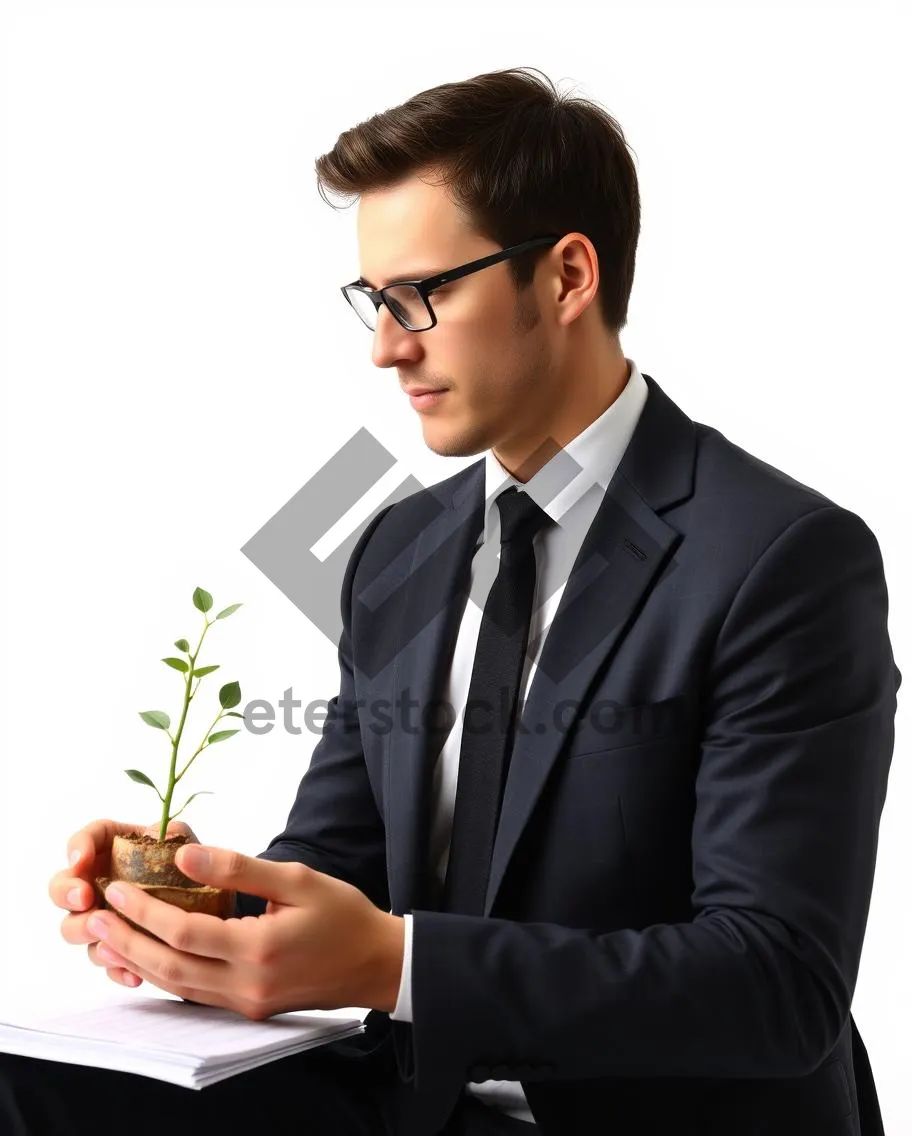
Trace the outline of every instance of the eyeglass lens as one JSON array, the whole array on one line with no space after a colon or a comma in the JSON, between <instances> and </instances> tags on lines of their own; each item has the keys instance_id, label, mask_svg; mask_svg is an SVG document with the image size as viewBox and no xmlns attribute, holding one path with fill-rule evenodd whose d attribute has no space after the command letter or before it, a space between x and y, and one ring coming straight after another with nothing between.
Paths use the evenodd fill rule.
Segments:
<instances>
[{"instance_id":1,"label":"eyeglass lens","mask_svg":"<svg viewBox=\"0 0 912 1136\"><path fill-rule=\"evenodd\" d=\"M420 293L412 285L396 285L388 288L385 293L387 303L398 320L411 330L422 330L431 327L432 321L428 309ZM357 313L369 328L376 329L378 310L369 296L353 288L348 294Z\"/></svg>"}]
</instances>

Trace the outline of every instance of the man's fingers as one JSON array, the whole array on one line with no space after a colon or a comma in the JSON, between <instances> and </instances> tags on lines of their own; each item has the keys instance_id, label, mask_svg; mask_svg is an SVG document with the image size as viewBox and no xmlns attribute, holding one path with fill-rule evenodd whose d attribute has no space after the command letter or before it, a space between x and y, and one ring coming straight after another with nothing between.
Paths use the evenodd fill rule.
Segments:
<instances>
[{"instance_id":1,"label":"man's fingers","mask_svg":"<svg viewBox=\"0 0 912 1136\"><path fill-rule=\"evenodd\" d=\"M68 869L57 873L52 877L48 889L48 894L55 905L67 911L82 911L96 905L97 901L94 886L84 878L76 877Z\"/></svg>"},{"instance_id":2,"label":"man's fingers","mask_svg":"<svg viewBox=\"0 0 912 1136\"><path fill-rule=\"evenodd\" d=\"M123 965L124 960L120 956L104 958L104 950L111 950L101 943L97 935L87 931L88 914L67 915L61 923L61 933L66 941L73 944L87 944L87 952L89 959L94 965L105 968L109 977L119 984L134 988L142 982L142 978Z\"/></svg>"},{"instance_id":3,"label":"man's fingers","mask_svg":"<svg viewBox=\"0 0 912 1136\"><path fill-rule=\"evenodd\" d=\"M99 852L104 852L110 849L113 837L118 830L124 827L109 819L101 819L92 822L71 836L67 842L66 851L67 861L71 869L86 871L97 858Z\"/></svg>"},{"instance_id":4,"label":"man's fingers","mask_svg":"<svg viewBox=\"0 0 912 1136\"><path fill-rule=\"evenodd\" d=\"M108 977L120 985L134 988L142 982L142 978L124 966L103 957L101 949L98 945L93 944L88 947L88 955L91 962L95 965L106 969Z\"/></svg>"},{"instance_id":5,"label":"man's fingers","mask_svg":"<svg viewBox=\"0 0 912 1136\"><path fill-rule=\"evenodd\" d=\"M123 960L114 961L100 957L99 950L101 946L98 936L90 933L86 926L88 915L69 915L62 921L61 931L65 941L74 944L87 944L87 952L89 959L94 965L105 968L109 977L118 984L135 988L143 981L140 977L121 964Z\"/></svg>"},{"instance_id":6,"label":"man's fingers","mask_svg":"<svg viewBox=\"0 0 912 1136\"><path fill-rule=\"evenodd\" d=\"M97 819L74 834L67 840L66 853L69 866L55 874L49 883L48 892L53 904L68 911L85 910L97 904L94 882L96 876L109 874L110 852L114 836L146 830L140 825L106 819ZM181 832L193 835L185 822L174 821L169 824L168 833Z\"/></svg>"},{"instance_id":7,"label":"man's fingers","mask_svg":"<svg viewBox=\"0 0 912 1136\"><path fill-rule=\"evenodd\" d=\"M75 944L96 943L99 938L97 934L92 934L87 927L87 922L91 911L87 911L76 914L69 914L64 917L60 925L61 934L66 943Z\"/></svg>"},{"instance_id":8,"label":"man's fingers","mask_svg":"<svg viewBox=\"0 0 912 1136\"><path fill-rule=\"evenodd\" d=\"M49 882L48 893L54 905L69 911L83 911L98 903L94 887L94 877L108 874L110 851L114 835L125 835L138 831L158 838L159 825L143 826L99 818L71 836L67 844L69 867L56 873ZM198 840L190 827L184 821L174 820L168 823L167 836L184 835L193 843Z\"/></svg>"},{"instance_id":9,"label":"man's fingers","mask_svg":"<svg viewBox=\"0 0 912 1136\"><path fill-rule=\"evenodd\" d=\"M114 821L110 819L97 819L68 838L66 849L67 860L73 874L88 878L106 861L115 835L124 835L143 830L144 826L135 824Z\"/></svg>"},{"instance_id":10,"label":"man's fingers","mask_svg":"<svg viewBox=\"0 0 912 1136\"><path fill-rule=\"evenodd\" d=\"M176 852L175 865L187 876L197 882L211 886L230 889L287 904L298 899L313 870L300 863L276 862L257 857L249 857L233 850L198 844L188 844Z\"/></svg>"}]
</instances>

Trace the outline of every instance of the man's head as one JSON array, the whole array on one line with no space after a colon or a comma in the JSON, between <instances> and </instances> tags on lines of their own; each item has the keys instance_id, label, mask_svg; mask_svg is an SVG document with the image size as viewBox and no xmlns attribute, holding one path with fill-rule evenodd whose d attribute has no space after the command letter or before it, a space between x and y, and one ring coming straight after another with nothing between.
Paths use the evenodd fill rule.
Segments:
<instances>
[{"instance_id":1,"label":"man's head","mask_svg":"<svg viewBox=\"0 0 912 1136\"><path fill-rule=\"evenodd\" d=\"M316 165L320 190L360 198L357 223L361 281L374 290L401 279L423 279L537 237L555 240L437 287L427 297L437 321L429 330L406 330L383 303L376 312L372 361L379 367L396 367L403 388L446 388L432 405L417 407L427 445L440 455L467 456L492 447L504 465L525 480L551 455L541 447L565 443L606 407L623 387L628 370L617 337L626 320L641 219L635 169L621 129L610 115L592 102L563 95L523 69L510 69L436 87L343 133ZM355 295L362 311L375 315L369 298ZM420 296L407 309L425 311Z\"/></svg>"}]
</instances>

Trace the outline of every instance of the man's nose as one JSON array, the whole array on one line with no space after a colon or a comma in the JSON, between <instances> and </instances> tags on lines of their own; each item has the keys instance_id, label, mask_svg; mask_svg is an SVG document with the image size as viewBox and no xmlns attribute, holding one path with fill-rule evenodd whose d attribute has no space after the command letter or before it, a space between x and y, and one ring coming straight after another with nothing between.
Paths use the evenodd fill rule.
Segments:
<instances>
[{"instance_id":1,"label":"man's nose","mask_svg":"<svg viewBox=\"0 0 912 1136\"><path fill-rule=\"evenodd\" d=\"M422 350L418 335L403 328L388 309L383 304L379 310L372 346L372 361L376 367L392 367L400 360L414 360L420 357Z\"/></svg>"}]
</instances>

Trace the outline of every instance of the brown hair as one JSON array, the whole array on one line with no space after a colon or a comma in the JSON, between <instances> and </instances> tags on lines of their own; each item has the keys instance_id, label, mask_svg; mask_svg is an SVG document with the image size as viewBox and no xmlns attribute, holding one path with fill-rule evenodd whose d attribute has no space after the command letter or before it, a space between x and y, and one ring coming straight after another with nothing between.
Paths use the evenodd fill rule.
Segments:
<instances>
[{"instance_id":1,"label":"brown hair","mask_svg":"<svg viewBox=\"0 0 912 1136\"><path fill-rule=\"evenodd\" d=\"M318 158L315 165L320 196L332 206L324 190L355 197L372 190L386 188L417 172L437 168L454 202L464 210L477 231L504 247L532 237L580 232L590 238L600 262L598 296L605 325L615 333L625 326L640 225L640 201L635 167L621 127L611 115L592 101L560 93L546 76L532 68L510 68L431 88L342 132L331 151ZM507 262L516 287L529 284L543 248L537 248Z\"/></svg>"}]
</instances>

